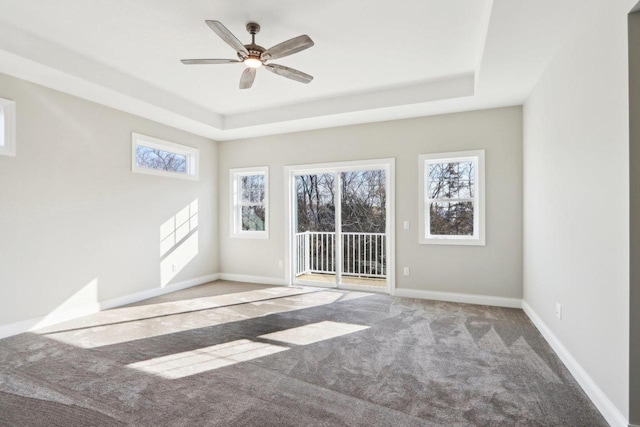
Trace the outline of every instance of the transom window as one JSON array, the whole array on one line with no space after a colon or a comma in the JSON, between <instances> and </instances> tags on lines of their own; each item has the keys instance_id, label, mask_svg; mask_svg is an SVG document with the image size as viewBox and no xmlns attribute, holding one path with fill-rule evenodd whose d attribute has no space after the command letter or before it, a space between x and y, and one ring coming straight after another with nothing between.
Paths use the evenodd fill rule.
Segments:
<instances>
[{"instance_id":1,"label":"transom window","mask_svg":"<svg viewBox=\"0 0 640 427\"><path fill-rule=\"evenodd\" d=\"M199 175L198 166L199 149L179 144L140 134L132 133L132 164L133 172L190 179L197 180Z\"/></svg>"},{"instance_id":2,"label":"transom window","mask_svg":"<svg viewBox=\"0 0 640 427\"><path fill-rule=\"evenodd\" d=\"M0 98L0 155L15 156L16 149L15 126L15 102L11 100Z\"/></svg>"},{"instance_id":3,"label":"transom window","mask_svg":"<svg viewBox=\"0 0 640 427\"><path fill-rule=\"evenodd\" d=\"M230 173L232 205L231 220L231 237L259 238L268 238L268 167L259 167L236 169L231 169Z\"/></svg>"},{"instance_id":4,"label":"transom window","mask_svg":"<svg viewBox=\"0 0 640 427\"><path fill-rule=\"evenodd\" d=\"M421 220L420 235L420 243L427 244L443 244L484 245L484 150L465 152L420 155L421 180L420 201L420 216Z\"/></svg>"}]
</instances>

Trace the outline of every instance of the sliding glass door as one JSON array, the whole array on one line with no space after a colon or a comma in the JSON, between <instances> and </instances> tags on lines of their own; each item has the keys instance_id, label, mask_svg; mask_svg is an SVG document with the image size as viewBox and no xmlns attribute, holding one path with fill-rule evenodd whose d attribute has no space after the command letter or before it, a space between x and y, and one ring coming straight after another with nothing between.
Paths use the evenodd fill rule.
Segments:
<instances>
[{"instance_id":1,"label":"sliding glass door","mask_svg":"<svg viewBox=\"0 0 640 427\"><path fill-rule=\"evenodd\" d=\"M364 288L384 291L388 290L388 197L388 167L375 165L357 165L293 171L290 175L292 194L291 224L293 228L291 259L293 283L346 288Z\"/></svg>"},{"instance_id":2,"label":"sliding glass door","mask_svg":"<svg viewBox=\"0 0 640 427\"><path fill-rule=\"evenodd\" d=\"M335 284L336 265L335 174L330 173L295 175L295 214L296 236L295 261L297 266L296 273L296 278L300 281L318 282L326 284Z\"/></svg>"},{"instance_id":3,"label":"sliding glass door","mask_svg":"<svg viewBox=\"0 0 640 427\"><path fill-rule=\"evenodd\" d=\"M343 172L339 173L339 180L341 200L340 207L342 255L340 280L340 284L386 287L386 175L385 170L375 169Z\"/></svg>"}]
</instances>

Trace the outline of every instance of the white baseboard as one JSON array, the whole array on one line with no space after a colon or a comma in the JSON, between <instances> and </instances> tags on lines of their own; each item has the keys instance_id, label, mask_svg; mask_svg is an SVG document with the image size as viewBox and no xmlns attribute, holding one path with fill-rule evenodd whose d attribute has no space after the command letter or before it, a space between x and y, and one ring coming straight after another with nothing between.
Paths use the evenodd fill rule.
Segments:
<instances>
[{"instance_id":1,"label":"white baseboard","mask_svg":"<svg viewBox=\"0 0 640 427\"><path fill-rule=\"evenodd\" d=\"M522 300L515 298L497 297L469 294L431 291L411 289L401 288L396 288L393 292L394 296L414 298L463 303L513 308L521 308Z\"/></svg>"},{"instance_id":2,"label":"white baseboard","mask_svg":"<svg viewBox=\"0 0 640 427\"><path fill-rule=\"evenodd\" d=\"M80 307L59 312L54 312L44 316L4 325L0 325L0 339L26 332L35 329L74 319L99 312L103 310L114 308L162 295L172 292L218 280L219 274L212 274L169 285L163 288L155 288L139 292L129 295L95 303L87 304Z\"/></svg>"},{"instance_id":3,"label":"white baseboard","mask_svg":"<svg viewBox=\"0 0 640 427\"><path fill-rule=\"evenodd\" d=\"M45 317L41 317L7 324L0 326L0 339L23 333L28 331L36 327L40 321L42 321Z\"/></svg>"},{"instance_id":4,"label":"white baseboard","mask_svg":"<svg viewBox=\"0 0 640 427\"><path fill-rule=\"evenodd\" d=\"M284 286L288 285L284 279L268 277L258 276L244 275L228 273L220 273L218 276L219 280L224 280L238 282L243 282L269 285Z\"/></svg>"},{"instance_id":5,"label":"white baseboard","mask_svg":"<svg viewBox=\"0 0 640 427\"><path fill-rule=\"evenodd\" d=\"M604 417L609 424L614 427L627 427L628 425L626 418L608 398L584 369L549 328L528 304L526 301L522 301L522 308L527 315L556 353L591 400Z\"/></svg>"},{"instance_id":6,"label":"white baseboard","mask_svg":"<svg viewBox=\"0 0 640 427\"><path fill-rule=\"evenodd\" d=\"M100 309L103 310L114 308L125 305L173 292L215 281L219 279L219 274L216 273L192 279L169 285L163 288L156 288L117 298L108 300L100 303Z\"/></svg>"}]
</instances>

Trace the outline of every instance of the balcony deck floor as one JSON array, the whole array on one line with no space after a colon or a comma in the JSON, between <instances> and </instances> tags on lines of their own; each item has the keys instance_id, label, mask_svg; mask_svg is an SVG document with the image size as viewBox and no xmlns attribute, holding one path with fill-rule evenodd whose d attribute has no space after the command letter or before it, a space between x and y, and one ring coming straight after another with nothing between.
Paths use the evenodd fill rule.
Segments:
<instances>
[{"instance_id":1,"label":"balcony deck floor","mask_svg":"<svg viewBox=\"0 0 640 427\"><path fill-rule=\"evenodd\" d=\"M381 288L386 287L386 279L382 278L355 277L351 276L342 276L342 284L348 285L365 286ZM308 273L297 276L297 279L307 281L326 283L335 283L335 274L326 274Z\"/></svg>"}]
</instances>

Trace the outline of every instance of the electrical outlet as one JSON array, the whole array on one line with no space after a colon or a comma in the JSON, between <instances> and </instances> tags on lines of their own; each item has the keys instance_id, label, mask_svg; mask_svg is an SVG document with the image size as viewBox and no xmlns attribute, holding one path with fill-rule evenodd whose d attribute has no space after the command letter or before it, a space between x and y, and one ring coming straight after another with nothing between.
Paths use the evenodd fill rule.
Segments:
<instances>
[{"instance_id":1,"label":"electrical outlet","mask_svg":"<svg viewBox=\"0 0 640 427\"><path fill-rule=\"evenodd\" d=\"M283 268L283 260L279 260L278 262L278 266L279 268Z\"/></svg>"},{"instance_id":2,"label":"electrical outlet","mask_svg":"<svg viewBox=\"0 0 640 427\"><path fill-rule=\"evenodd\" d=\"M558 319L562 319L562 308L561 304L557 303L556 302L555 309L555 314Z\"/></svg>"},{"instance_id":3,"label":"electrical outlet","mask_svg":"<svg viewBox=\"0 0 640 427\"><path fill-rule=\"evenodd\" d=\"M404 221L403 227L404 225L404 230L409 230L410 228L410 222L408 221Z\"/></svg>"},{"instance_id":4,"label":"electrical outlet","mask_svg":"<svg viewBox=\"0 0 640 427\"><path fill-rule=\"evenodd\" d=\"M176 263L172 264L172 271L175 272L178 270L178 264L174 264Z\"/></svg>"},{"instance_id":5,"label":"electrical outlet","mask_svg":"<svg viewBox=\"0 0 640 427\"><path fill-rule=\"evenodd\" d=\"M409 267L404 267L404 274L405 276L409 276L410 275L410 271Z\"/></svg>"}]
</instances>

